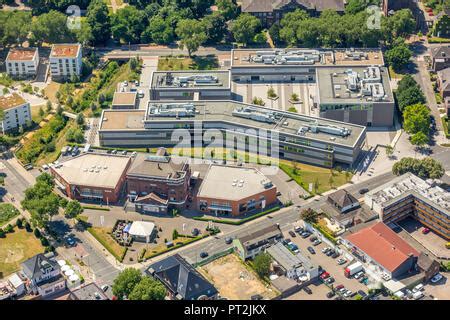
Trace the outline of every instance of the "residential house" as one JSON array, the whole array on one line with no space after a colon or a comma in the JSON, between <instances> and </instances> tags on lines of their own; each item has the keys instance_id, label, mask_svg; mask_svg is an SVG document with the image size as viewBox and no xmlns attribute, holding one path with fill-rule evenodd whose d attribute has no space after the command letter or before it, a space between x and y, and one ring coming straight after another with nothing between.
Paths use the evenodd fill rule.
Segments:
<instances>
[{"instance_id":1,"label":"residential house","mask_svg":"<svg viewBox=\"0 0 450 320\"><path fill-rule=\"evenodd\" d=\"M439 262L433 259L424 253L423 252L418 256L417 265L418 269L422 272L424 273L424 278L425 282L429 281L432 277L438 273L440 269L440 265Z\"/></svg>"},{"instance_id":2,"label":"residential house","mask_svg":"<svg viewBox=\"0 0 450 320\"><path fill-rule=\"evenodd\" d=\"M436 17L436 18L433 31L433 35L437 37L445 38L449 38L450 36L450 8L444 8Z\"/></svg>"},{"instance_id":3,"label":"residential house","mask_svg":"<svg viewBox=\"0 0 450 320\"><path fill-rule=\"evenodd\" d=\"M6 69L7 74L12 77L23 78L34 77L36 76L39 64L39 54L37 48L13 48L9 50L9 51L5 61Z\"/></svg>"},{"instance_id":4,"label":"residential house","mask_svg":"<svg viewBox=\"0 0 450 320\"><path fill-rule=\"evenodd\" d=\"M343 14L345 7L345 0L243 0L241 6L241 11L244 13L248 13L260 19L264 27L269 27L274 23L278 23L286 13L294 11L297 9L301 9L313 16L317 16L325 10L332 10Z\"/></svg>"},{"instance_id":5,"label":"residential house","mask_svg":"<svg viewBox=\"0 0 450 320\"><path fill-rule=\"evenodd\" d=\"M436 47L431 49L431 53L432 65L431 67L432 71L436 72L444 69L450 67L450 46L448 45L441 45L443 46Z\"/></svg>"},{"instance_id":6,"label":"residential house","mask_svg":"<svg viewBox=\"0 0 450 320\"><path fill-rule=\"evenodd\" d=\"M26 126L32 122L30 105L23 97L16 93L11 93L0 96L0 110L3 110L4 115L2 120L0 120L0 135L13 130L17 130L21 127Z\"/></svg>"},{"instance_id":7,"label":"residential house","mask_svg":"<svg viewBox=\"0 0 450 320\"><path fill-rule=\"evenodd\" d=\"M67 79L73 76L80 76L82 68L82 49L81 44L54 44L52 47L49 59L50 65L50 71L53 79Z\"/></svg>"},{"instance_id":8,"label":"residential house","mask_svg":"<svg viewBox=\"0 0 450 320\"><path fill-rule=\"evenodd\" d=\"M440 94L443 99L445 99L450 96L450 67L444 69L437 72L437 81L436 81L438 88Z\"/></svg>"},{"instance_id":9,"label":"residential house","mask_svg":"<svg viewBox=\"0 0 450 320\"><path fill-rule=\"evenodd\" d=\"M344 213L356 208L360 207L359 201L357 199L344 189L341 189L333 193L328 196L327 201L337 209L340 213Z\"/></svg>"},{"instance_id":10,"label":"residential house","mask_svg":"<svg viewBox=\"0 0 450 320\"><path fill-rule=\"evenodd\" d=\"M255 256L268 247L276 242L283 237L278 225L271 225L267 227L253 232L252 232L240 237L233 240L233 246L236 252L240 257L243 260L253 259Z\"/></svg>"},{"instance_id":11,"label":"residential house","mask_svg":"<svg viewBox=\"0 0 450 320\"><path fill-rule=\"evenodd\" d=\"M30 291L43 297L58 293L66 289L66 281L62 274L60 267L56 260L48 254L38 254L33 257L25 261L21 264L23 273L27 279L27 285Z\"/></svg>"},{"instance_id":12,"label":"residential house","mask_svg":"<svg viewBox=\"0 0 450 320\"><path fill-rule=\"evenodd\" d=\"M162 282L168 291L168 298L174 300L197 300L214 299L217 297L218 293L217 289L209 282L184 259L179 254L175 254L157 262L149 266L146 272L149 275Z\"/></svg>"}]
</instances>

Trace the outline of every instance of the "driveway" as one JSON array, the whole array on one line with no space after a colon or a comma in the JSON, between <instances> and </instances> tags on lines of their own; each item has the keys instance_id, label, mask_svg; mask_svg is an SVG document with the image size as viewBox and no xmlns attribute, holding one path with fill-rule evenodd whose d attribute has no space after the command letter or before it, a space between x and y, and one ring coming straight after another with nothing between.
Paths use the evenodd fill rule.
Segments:
<instances>
[{"instance_id":1,"label":"driveway","mask_svg":"<svg viewBox=\"0 0 450 320\"><path fill-rule=\"evenodd\" d=\"M140 88L144 93L144 97L139 99L139 109L145 109L148 104L150 93L150 84L152 73L157 70L158 62L158 56L150 56L148 57L142 57L143 63L140 80Z\"/></svg>"}]
</instances>

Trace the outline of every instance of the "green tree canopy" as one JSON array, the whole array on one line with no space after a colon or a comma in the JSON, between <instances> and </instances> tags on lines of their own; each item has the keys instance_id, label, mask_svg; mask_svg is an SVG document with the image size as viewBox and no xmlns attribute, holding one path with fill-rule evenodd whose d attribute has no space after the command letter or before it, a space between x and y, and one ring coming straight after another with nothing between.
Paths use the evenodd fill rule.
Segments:
<instances>
[{"instance_id":1,"label":"green tree canopy","mask_svg":"<svg viewBox=\"0 0 450 320\"><path fill-rule=\"evenodd\" d=\"M253 263L254 268L257 274L262 278L269 276L270 268L270 267L272 260L271 256L267 253L264 252L259 254L254 258Z\"/></svg>"},{"instance_id":2,"label":"green tree canopy","mask_svg":"<svg viewBox=\"0 0 450 320\"><path fill-rule=\"evenodd\" d=\"M427 178L437 179L441 178L445 173L445 171L441 164L433 158L427 157L421 160L409 157L406 157L395 163L392 169L393 174L398 176L408 172L412 173L423 179L429 179Z\"/></svg>"},{"instance_id":3,"label":"green tree canopy","mask_svg":"<svg viewBox=\"0 0 450 320\"><path fill-rule=\"evenodd\" d=\"M410 134L415 134L421 131L424 135L428 135L431 121L430 115L430 111L426 105L420 104L415 104L406 107L403 112L404 126L405 131Z\"/></svg>"},{"instance_id":4,"label":"green tree canopy","mask_svg":"<svg viewBox=\"0 0 450 320\"><path fill-rule=\"evenodd\" d=\"M75 37L71 30L68 29L67 24L67 16L60 12L53 10L49 12L38 16L33 20L31 28L31 41L35 43L40 44L44 42L49 43L59 43L74 42Z\"/></svg>"},{"instance_id":5,"label":"green tree canopy","mask_svg":"<svg viewBox=\"0 0 450 320\"><path fill-rule=\"evenodd\" d=\"M164 300L167 293L167 291L163 284L157 280L146 276L141 279L141 280L133 289L129 296L129 300Z\"/></svg>"},{"instance_id":6,"label":"green tree canopy","mask_svg":"<svg viewBox=\"0 0 450 320\"><path fill-rule=\"evenodd\" d=\"M104 43L110 39L111 35L110 17L106 3L102 0L92 0L88 7L86 19L92 33L92 39L94 44Z\"/></svg>"},{"instance_id":7,"label":"green tree canopy","mask_svg":"<svg viewBox=\"0 0 450 320\"><path fill-rule=\"evenodd\" d=\"M137 43L141 40L141 35L147 26L145 16L145 12L140 10L133 6L127 6L116 11L111 17L111 32L114 40L119 41L123 43Z\"/></svg>"},{"instance_id":8,"label":"green tree canopy","mask_svg":"<svg viewBox=\"0 0 450 320\"><path fill-rule=\"evenodd\" d=\"M138 269L132 268L126 268L122 271L121 271L114 281L112 287L112 291L115 296L120 300L124 299L125 297L129 297L135 287L139 284L142 279L142 273Z\"/></svg>"},{"instance_id":9,"label":"green tree canopy","mask_svg":"<svg viewBox=\"0 0 450 320\"><path fill-rule=\"evenodd\" d=\"M224 37L227 32L227 27L225 18L218 12L215 12L210 15L205 16L201 21L203 25L207 38L206 43L220 43L224 38Z\"/></svg>"},{"instance_id":10,"label":"green tree canopy","mask_svg":"<svg viewBox=\"0 0 450 320\"><path fill-rule=\"evenodd\" d=\"M237 19L233 21L231 27L231 31L234 37L237 42L246 45L251 42L254 36L259 30L261 26L261 23L259 19L249 14L244 13L240 15Z\"/></svg>"},{"instance_id":11,"label":"green tree canopy","mask_svg":"<svg viewBox=\"0 0 450 320\"><path fill-rule=\"evenodd\" d=\"M66 218L75 218L83 212L83 209L81 205L77 200L73 200L68 202L65 208L64 214Z\"/></svg>"},{"instance_id":12,"label":"green tree canopy","mask_svg":"<svg viewBox=\"0 0 450 320\"><path fill-rule=\"evenodd\" d=\"M391 65L394 70L394 71L398 72L404 69L407 65L412 55L412 53L408 46L404 43L402 43L386 51L385 56L389 65Z\"/></svg>"},{"instance_id":13,"label":"green tree canopy","mask_svg":"<svg viewBox=\"0 0 450 320\"><path fill-rule=\"evenodd\" d=\"M180 46L186 48L188 51L188 55L191 56L193 52L197 51L201 44L202 44L206 41L207 37L203 24L199 20L191 19L185 19L180 21L179 21L176 29L176 33L180 40Z\"/></svg>"},{"instance_id":14,"label":"green tree canopy","mask_svg":"<svg viewBox=\"0 0 450 320\"><path fill-rule=\"evenodd\" d=\"M234 0L216 0L216 4L218 8L219 12L227 21L236 18L239 13L239 8Z\"/></svg>"},{"instance_id":15,"label":"green tree canopy","mask_svg":"<svg viewBox=\"0 0 450 320\"><path fill-rule=\"evenodd\" d=\"M4 46L16 45L20 45L26 40L31 28L32 17L30 12L22 11L0 11L0 43Z\"/></svg>"}]
</instances>

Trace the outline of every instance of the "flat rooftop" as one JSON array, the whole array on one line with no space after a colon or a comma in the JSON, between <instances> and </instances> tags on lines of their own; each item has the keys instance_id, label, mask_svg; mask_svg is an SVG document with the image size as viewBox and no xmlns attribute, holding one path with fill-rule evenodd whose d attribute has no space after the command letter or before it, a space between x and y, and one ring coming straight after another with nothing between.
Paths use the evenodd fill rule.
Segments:
<instances>
[{"instance_id":1,"label":"flat rooftop","mask_svg":"<svg viewBox=\"0 0 450 320\"><path fill-rule=\"evenodd\" d=\"M20 106L26 103L26 101L23 97L16 93L8 93L10 94L2 95L0 97L0 109L3 110L7 110L16 107Z\"/></svg>"},{"instance_id":2,"label":"flat rooftop","mask_svg":"<svg viewBox=\"0 0 450 320\"><path fill-rule=\"evenodd\" d=\"M133 130L144 129L144 125L143 121L145 116L145 110L104 110L100 122L99 128L102 130Z\"/></svg>"},{"instance_id":3,"label":"flat rooftop","mask_svg":"<svg viewBox=\"0 0 450 320\"><path fill-rule=\"evenodd\" d=\"M316 49L300 48L278 49L262 49L258 50L252 49L236 49L231 51L232 67L264 67L269 68L274 66L281 67L301 67L314 66L318 67L337 66L363 66L376 65L380 66L384 65L383 55L380 49L367 49L363 48L347 49Z\"/></svg>"},{"instance_id":4,"label":"flat rooftop","mask_svg":"<svg viewBox=\"0 0 450 320\"><path fill-rule=\"evenodd\" d=\"M131 160L129 156L125 156L91 153L85 153L78 156L71 158L56 165L52 166L52 169L68 183L74 185L108 188L115 188Z\"/></svg>"},{"instance_id":5,"label":"flat rooftop","mask_svg":"<svg viewBox=\"0 0 450 320\"><path fill-rule=\"evenodd\" d=\"M135 105L137 98L137 92L115 92L113 98L112 105Z\"/></svg>"},{"instance_id":6,"label":"flat rooftop","mask_svg":"<svg viewBox=\"0 0 450 320\"><path fill-rule=\"evenodd\" d=\"M98 285L93 282L79 288L75 290L71 291L71 295L77 300L109 300L108 298L103 291Z\"/></svg>"},{"instance_id":7,"label":"flat rooftop","mask_svg":"<svg viewBox=\"0 0 450 320\"><path fill-rule=\"evenodd\" d=\"M317 69L317 83L319 90L319 100L321 104L337 104L360 103L394 102L393 95L390 84L388 71L386 67L353 67L351 68L332 67Z\"/></svg>"},{"instance_id":8,"label":"flat rooftop","mask_svg":"<svg viewBox=\"0 0 450 320\"><path fill-rule=\"evenodd\" d=\"M170 180L179 179L187 174L183 171L184 163L177 163L172 160L169 156L150 156L139 152L131 165L127 175L132 176L155 177Z\"/></svg>"},{"instance_id":9,"label":"flat rooftop","mask_svg":"<svg viewBox=\"0 0 450 320\"><path fill-rule=\"evenodd\" d=\"M191 121L217 121L228 122L234 125L240 125L245 127L258 128L269 130L279 131L279 132L322 141L349 146L353 146L364 131L366 127L328 119L312 117L290 112L277 110L229 100L223 101L179 101L175 102L171 101L150 101L145 121L147 126L151 125L151 121L178 121L182 122ZM183 112L184 106L194 107L195 111L190 116L184 117L179 115ZM345 135L335 134L327 132L327 128L333 131L345 131L350 134ZM313 132L312 127L320 127L324 130L317 130ZM238 113L242 116L237 116L236 110L242 111ZM273 118L269 122L265 121L269 117ZM165 116L160 116L163 111ZM156 111L150 112L152 108ZM298 130L302 130L301 135ZM174 111L170 111L171 107Z\"/></svg>"},{"instance_id":10,"label":"flat rooftop","mask_svg":"<svg viewBox=\"0 0 450 320\"><path fill-rule=\"evenodd\" d=\"M411 173L406 173L377 188L367 193L365 197L371 201L373 201L383 208L395 202L399 199L403 198L412 194L419 197L424 201L437 208L449 217L450 215L450 193L439 187L429 183Z\"/></svg>"},{"instance_id":11,"label":"flat rooftop","mask_svg":"<svg viewBox=\"0 0 450 320\"><path fill-rule=\"evenodd\" d=\"M233 201L234 200L238 200L261 193L274 187L272 183L269 179L256 169L252 168L215 165L211 165L204 178L200 186L197 196L202 197L220 199Z\"/></svg>"},{"instance_id":12,"label":"flat rooftop","mask_svg":"<svg viewBox=\"0 0 450 320\"><path fill-rule=\"evenodd\" d=\"M55 58L73 58L77 57L79 50L81 50L81 45L79 44L54 44L51 49L50 58L54 57Z\"/></svg>"},{"instance_id":13,"label":"flat rooftop","mask_svg":"<svg viewBox=\"0 0 450 320\"><path fill-rule=\"evenodd\" d=\"M152 73L151 86L152 88L163 89L174 89L178 88L189 89L223 89L230 88L230 75L229 71L158 71Z\"/></svg>"},{"instance_id":14,"label":"flat rooftop","mask_svg":"<svg viewBox=\"0 0 450 320\"><path fill-rule=\"evenodd\" d=\"M32 61L37 52L37 48L13 48L11 49L10 49L7 56L6 61Z\"/></svg>"},{"instance_id":15,"label":"flat rooftop","mask_svg":"<svg viewBox=\"0 0 450 320\"><path fill-rule=\"evenodd\" d=\"M314 268L314 266L311 261L300 253L294 254L287 249L281 242L277 242L265 250L286 270L290 270L294 268L303 267L306 272Z\"/></svg>"}]
</instances>

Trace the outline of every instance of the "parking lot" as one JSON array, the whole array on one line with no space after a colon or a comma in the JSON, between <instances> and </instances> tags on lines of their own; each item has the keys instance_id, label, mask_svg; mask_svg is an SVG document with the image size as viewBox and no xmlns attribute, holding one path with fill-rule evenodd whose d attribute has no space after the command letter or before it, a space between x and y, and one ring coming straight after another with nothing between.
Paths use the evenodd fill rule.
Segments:
<instances>
[{"instance_id":1,"label":"parking lot","mask_svg":"<svg viewBox=\"0 0 450 320\"><path fill-rule=\"evenodd\" d=\"M291 295L284 300L322 300L327 299L326 295L330 290L327 286L320 281L317 282L308 286L311 290L313 294L309 294L302 290L301 290Z\"/></svg>"},{"instance_id":2,"label":"parking lot","mask_svg":"<svg viewBox=\"0 0 450 320\"><path fill-rule=\"evenodd\" d=\"M398 222L398 225L411 235L411 236L423 246L430 251L437 257L445 257L450 258L450 250L445 248L446 241L441 237L437 234L435 234L432 230L426 234L422 233L425 228L420 222L411 217Z\"/></svg>"},{"instance_id":3,"label":"parking lot","mask_svg":"<svg viewBox=\"0 0 450 320\"><path fill-rule=\"evenodd\" d=\"M335 287L341 284L347 289L356 292L359 290L361 290L367 293L368 289L366 285L360 283L355 279L349 279L345 277L344 272L344 268L353 262L348 262L342 265L338 265L337 260L343 256L340 256L335 259L326 255L320 251L329 245L322 243L314 247L309 239L310 238L303 239L297 234L295 238L289 235L288 231L293 229L288 229L283 232L285 238L289 238L292 242L298 246L301 253L315 264L321 266L325 270L330 273L331 277L335 279L333 286ZM316 253L312 255L307 249L308 246L312 246ZM311 286L311 288L314 293L314 286Z\"/></svg>"}]
</instances>

